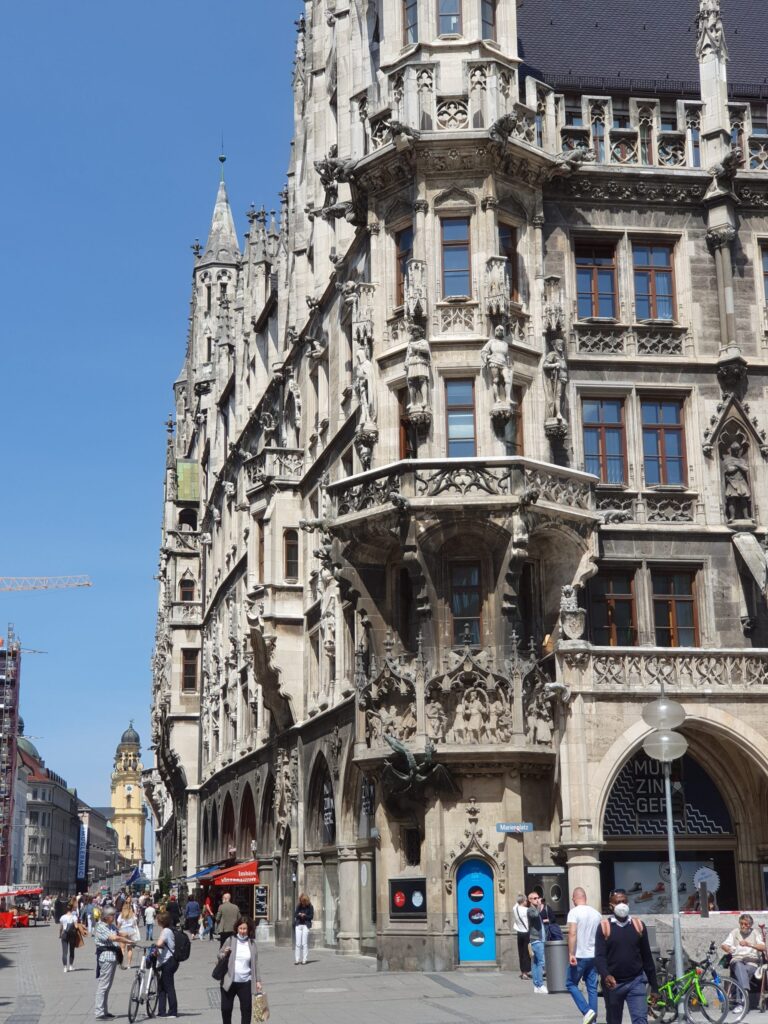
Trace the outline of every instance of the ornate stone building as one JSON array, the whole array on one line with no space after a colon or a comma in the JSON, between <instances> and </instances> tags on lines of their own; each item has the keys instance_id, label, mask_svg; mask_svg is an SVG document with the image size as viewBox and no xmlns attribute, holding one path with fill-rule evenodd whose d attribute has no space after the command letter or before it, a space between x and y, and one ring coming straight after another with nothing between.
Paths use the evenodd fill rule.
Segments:
<instances>
[{"instance_id":1,"label":"ornate stone building","mask_svg":"<svg viewBox=\"0 0 768 1024\"><path fill-rule=\"evenodd\" d=\"M109 820L118 837L118 854L129 864L139 864L143 861L144 811L142 776L143 767L139 760L140 750L140 738L131 722L122 735L116 751L113 771L111 777L111 799L112 813Z\"/></svg>"},{"instance_id":2,"label":"ornate stone building","mask_svg":"<svg viewBox=\"0 0 768 1024\"><path fill-rule=\"evenodd\" d=\"M288 936L296 890L307 890L316 908L317 940L340 950L376 953L385 967L442 969L466 962L515 963L511 910L517 890L538 880L552 899L581 883L595 904L610 883L626 880L639 910L662 911L666 897L664 813L656 767L644 757L642 708L664 685L686 708L689 753L675 768L675 806L685 901L697 866L717 871L721 906L765 906L762 864L768 864L768 631L765 548L768 352L768 121L760 58L768 26L751 17L747 0L731 0L722 21L717 0L653 5L496 0L307 0L298 23L293 79L296 136L278 216L251 208L241 250L222 179L207 243L195 248L190 332L168 435L153 699L154 769L145 775L165 871L180 880L211 864L257 857L277 937Z\"/></svg>"}]
</instances>

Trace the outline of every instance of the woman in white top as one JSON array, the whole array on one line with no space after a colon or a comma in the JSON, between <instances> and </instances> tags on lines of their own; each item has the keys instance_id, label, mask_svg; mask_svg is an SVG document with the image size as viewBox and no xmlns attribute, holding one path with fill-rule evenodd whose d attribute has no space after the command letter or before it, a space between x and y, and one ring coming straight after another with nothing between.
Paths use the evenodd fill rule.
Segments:
<instances>
[{"instance_id":1,"label":"woman in white top","mask_svg":"<svg viewBox=\"0 0 768 1024\"><path fill-rule=\"evenodd\" d=\"M517 938L518 953L521 979L530 979L531 961L529 950L529 932L527 912L527 900L524 894L519 893L513 911L513 923Z\"/></svg>"},{"instance_id":2,"label":"woman in white top","mask_svg":"<svg viewBox=\"0 0 768 1024\"><path fill-rule=\"evenodd\" d=\"M227 973L221 984L221 1004L222 1024L231 1024L235 996L240 1000L241 1024L251 1024L253 990L259 994L262 990L258 966L258 953L255 938L255 926L253 920L247 917L241 917L236 924L235 935L224 943L219 954L220 958L229 957Z\"/></svg>"},{"instance_id":3,"label":"woman in white top","mask_svg":"<svg viewBox=\"0 0 768 1024\"><path fill-rule=\"evenodd\" d=\"M134 948L134 943L140 942L141 937L138 925L138 921L130 900L125 900L117 921L117 925L118 933L127 940L130 944L126 946L126 962L121 963L121 968L126 969L130 967Z\"/></svg>"},{"instance_id":4,"label":"woman in white top","mask_svg":"<svg viewBox=\"0 0 768 1024\"><path fill-rule=\"evenodd\" d=\"M172 918L166 911L157 915L157 923L161 931L155 946L159 949L158 958L159 977L158 992L158 1016L178 1017L175 988L174 976L178 966L178 962L175 957L175 937L172 928Z\"/></svg>"},{"instance_id":5,"label":"woman in white top","mask_svg":"<svg viewBox=\"0 0 768 1024\"><path fill-rule=\"evenodd\" d=\"M59 921L59 934L61 945L63 972L74 971L74 957L78 939L78 925L79 917L76 898L72 897L68 902L67 910L61 917Z\"/></svg>"}]
</instances>

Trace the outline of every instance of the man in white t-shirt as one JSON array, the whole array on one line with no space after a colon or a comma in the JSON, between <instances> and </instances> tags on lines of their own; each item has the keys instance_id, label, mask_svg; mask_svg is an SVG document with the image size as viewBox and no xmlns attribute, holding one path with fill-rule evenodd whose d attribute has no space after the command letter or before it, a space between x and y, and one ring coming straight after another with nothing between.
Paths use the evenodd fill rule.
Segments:
<instances>
[{"instance_id":1,"label":"man in white t-shirt","mask_svg":"<svg viewBox=\"0 0 768 1024\"><path fill-rule=\"evenodd\" d=\"M597 988L598 976L595 964L595 934L601 922L601 914L595 909L587 904L587 896L584 888L578 887L573 890L572 897L573 907L569 912L567 917L569 960L569 967L566 979L566 986L583 1017L583 1024L593 1024L597 1017ZM587 1001L582 993L579 986L583 979L587 992Z\"/></svg>"}]
</instances>

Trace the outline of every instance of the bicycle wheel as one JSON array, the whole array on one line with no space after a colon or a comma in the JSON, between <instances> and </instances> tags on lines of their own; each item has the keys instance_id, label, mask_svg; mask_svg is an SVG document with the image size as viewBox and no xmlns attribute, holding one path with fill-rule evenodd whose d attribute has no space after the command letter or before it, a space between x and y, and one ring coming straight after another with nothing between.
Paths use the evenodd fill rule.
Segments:
<instances>
[{"instance_id":1,"label":"bicycle wheel","mask_svg":"<svg viewBox=\"0 0 768 1024\"><path fill-rule=\"evenodd\" d=\"M138 971L134 977L130 992L129 998L128 1019L130 1024L134 1024L137 1017L140 1003L141 994L142 972Z\"/></svg>"},{"instance_id":2,"label":"bicycle wheel","mask_svg":"<svg viewBox=\"0 0 768 1024\"><path fill-rule=\"evenodd\" d=\"M724 1024L728 1011L728 1003L723 989L712 982L693 984L686 994L684 1003L686 1020L691 1024L701 1024L706 1021L712 1024Z\"/></svg>"},{"instance_id":3,"label":"bicycle wheel","mask_svg":"<svg viewBox=\"0 0 768 1024\"><path fill-rule=\"evenodd\" d=\"M660 985L658 998L654 1006L650 1001L651 989L650 985L647 986L648 1008L648 1017L653 1020L662 1022L660 1024L669 1024L678 1018L678 1003L673 1000L670 990L662 985Z\"/></svg>"},{"instance_id":4,"label":"bicycle wheel","mask_svg":"<svg viewBox=\"0 0 768 1024\"><path fill-rule=\"evenodd\" d=\"M158 980L156 971L152 970L150 976L146 997L146 1012L148 1017L154 1017L156 1014L158 998Z\"/></svg>"},{"instance_id":5,"label":"bicycle wheel","mask_svg":"<svg viewBox=\"0 0 768 1024\"><path fill-rule=\"evenodd\" d=\"M726 996L728 1007L725 1019L726 1024L739 1024L749 1011L749 995L734 979L726 978L720 980L719 984Z\"/></svg>"}]
</instances>

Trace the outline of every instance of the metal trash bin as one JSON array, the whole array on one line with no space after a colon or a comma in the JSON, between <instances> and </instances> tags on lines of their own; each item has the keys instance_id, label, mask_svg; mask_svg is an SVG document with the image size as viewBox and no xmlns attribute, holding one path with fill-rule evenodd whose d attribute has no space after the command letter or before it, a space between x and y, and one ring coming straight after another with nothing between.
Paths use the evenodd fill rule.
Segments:
<instances>
[{"instance_id":1,"label":"metal trash bin","mask_svg":"<svg viewBox=\"0 0 768 1024\"><path fill-rule=\"evenodd\" d=\"M547 990L551 993L562 993L567 991L566 980L569 963L568 944L566 940L545 941L545 962Z\"/></svg>"}]
</instances>

